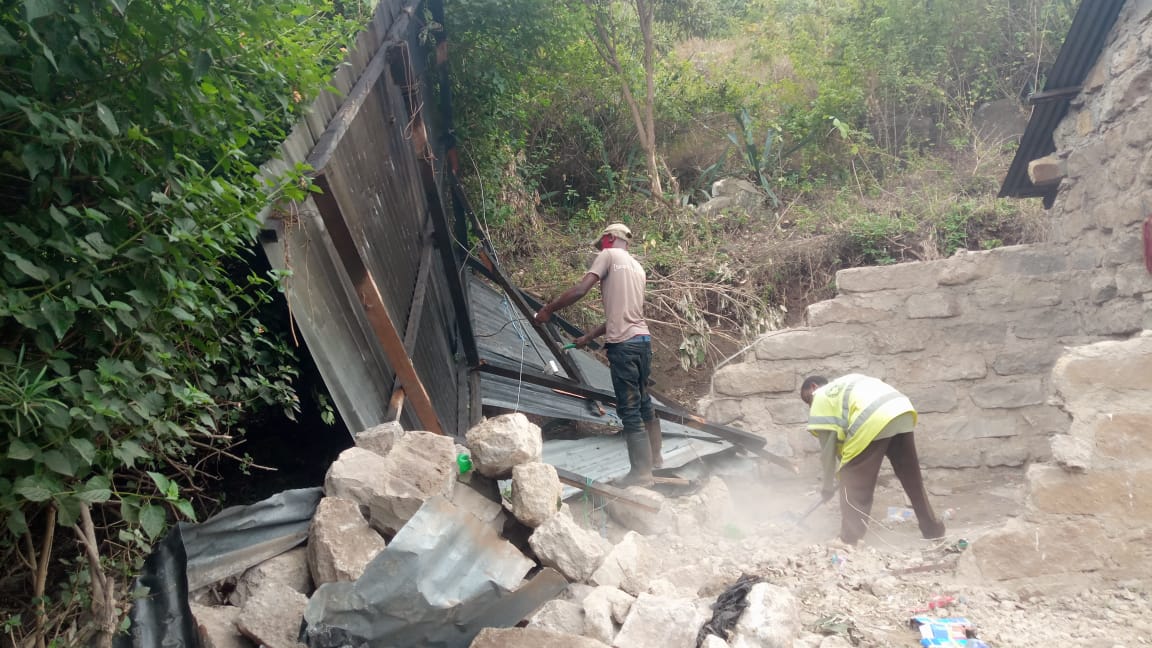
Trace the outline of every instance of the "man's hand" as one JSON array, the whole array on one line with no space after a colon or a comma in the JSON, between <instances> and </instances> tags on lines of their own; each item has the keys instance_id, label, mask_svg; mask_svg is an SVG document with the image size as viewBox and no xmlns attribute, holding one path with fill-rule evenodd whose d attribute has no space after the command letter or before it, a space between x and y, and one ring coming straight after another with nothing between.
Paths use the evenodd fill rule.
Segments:
<instances>
[{"instance_id":1,"label":"man's hand","mask_svg":"<svg viewBox=\"0 0 1152 648\"><path fill-rule=\"evenodd\" d=\"M573 341L575 348L582 349L586 347L592 340L593 338L588 335L584 335L576 338Z\"/></svg>"},{"instance_id":2,"label":"man's hand","mask_svg":"<svg viewBox=\"0 0 1152 648\"><path fill-rule=\"evenodd\" d=\"M552 314L547 305L545 305L537 312L535 314L533 318L534 322L538 324L542 324L550 321Z\"/></svg>"}]
</instances>

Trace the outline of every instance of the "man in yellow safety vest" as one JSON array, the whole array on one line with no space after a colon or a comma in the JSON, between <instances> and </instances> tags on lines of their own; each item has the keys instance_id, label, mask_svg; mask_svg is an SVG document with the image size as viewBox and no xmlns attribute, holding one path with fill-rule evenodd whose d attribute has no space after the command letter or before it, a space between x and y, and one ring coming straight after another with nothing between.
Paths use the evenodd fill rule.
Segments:
<instances>
[{"instance_id":1,"label":"man in yellow safety vest","mask_svg":"<svg viewBox=\"0 0 1152 648\"><path fill-rule=\"evenodd\" d=\"M946 529L930 505L920 469L913 433L918 415L906 396L881 380L858 374L850 374L830 381L821 376L812 376L805 379L801 387L801 399L810 406L808 430L820 440L823 472L823 497L825 502L835 495L836 458L839 458L841 525L840 540L853 546L865 535L872 508L874 492L881 463L887 456L914 510L922 536L928 540L943 537Z\"/></svg>"}]
</instances>

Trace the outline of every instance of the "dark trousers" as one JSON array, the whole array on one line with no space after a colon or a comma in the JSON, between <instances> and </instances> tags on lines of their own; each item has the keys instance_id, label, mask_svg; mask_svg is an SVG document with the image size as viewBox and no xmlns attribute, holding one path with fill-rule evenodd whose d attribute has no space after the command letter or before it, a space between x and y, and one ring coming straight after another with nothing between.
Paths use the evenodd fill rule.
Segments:
<instances>
[{"instance_id":1,"label":"dark trousers","mask_svg":"<svg viewBox=\"0 0 1152 648\"><path fill-rule=\"evenodd\" d=\"M840 502L842 525L840 537L845 543L854 544L864 536L867 530L867 521L871 513L879 469L884 458L888 458L894 471L910 501L916 516L922 536L926 538L939 538L945 534L945 526L936 516L928 500L919 464L913 431L886 438L874 440L857 456L840 468L841 493Z\"/></svg>"},{"instance_id":2,"label":"dark trousers","mask_svg":"<svg viewBox=\"0 0 1152 648\"><path fill-rule=\"evenodd\" d=\"M647 341L630 341L619 343L605 344L614 389L617 401L617 415L621 419L624 434L646 434L644 422L652 419L654 415L652 401L647 388L651 367L651 344Z\"/></svg>"}]
</instances>

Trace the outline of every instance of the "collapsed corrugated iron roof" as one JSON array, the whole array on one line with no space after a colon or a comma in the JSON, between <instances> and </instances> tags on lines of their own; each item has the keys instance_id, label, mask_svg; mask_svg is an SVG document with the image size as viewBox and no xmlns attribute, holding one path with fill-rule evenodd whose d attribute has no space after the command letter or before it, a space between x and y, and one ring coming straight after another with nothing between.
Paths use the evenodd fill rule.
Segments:
<instances>
[{"instance_id":1,"label":"collapsed corrugated iron roof","mask_svg":"<svg viewBox=\"0 0 1152 648\"><path fill-rule=\"evenodd\" d=\"M503 292L477 277L471 276L469 290L474 327L481 359L514 366L526 371L568 377L538 333ZM591 408L587 398L504 376L480 374L481 399L484 407L507 411L516 411L556 420L577 421L620 429L621 423L612 407ZM598 481L610 480L626 474L630 468L622 436L616 434L603 434L574 439L545 439L543 461ZM662 456L666 467L678 467L697 458L726 450L733 446L711 434L669 421L663 421L662 426L664 441ZM574 349L567 352L581 370L591 387L610 392L612 388L610 370L590 353Z\"/></svg>"},{"instance_id":2,"label":"collapsed corrugated iron roof","mask_svg":"<svg viewBox=\"0 0 1152 648\"><path fill-rule=\"evenodd\" d=\"M998 197L1043 197L1045 207L1050 207L1058 189L1058 184L1039 186L1033 184L1028 174L1028 163L1056 151L1053 133L1068 111L1070 101L1077 95L1080 87L1099 55L1125 0L1089 0L1081 3L1055 62L1048 72L1043 91L1032 96L1029 101L1035 106L1017 151L999 192Z\"/></svg>"}]
</instances>

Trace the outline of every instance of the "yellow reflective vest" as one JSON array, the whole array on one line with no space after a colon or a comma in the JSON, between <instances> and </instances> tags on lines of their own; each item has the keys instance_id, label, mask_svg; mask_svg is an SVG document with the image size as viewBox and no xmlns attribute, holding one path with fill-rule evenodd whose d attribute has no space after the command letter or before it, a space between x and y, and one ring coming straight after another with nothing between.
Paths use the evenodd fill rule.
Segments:
<instances>
[{"instance_id":1,"label":"yellow reflective vest","mask_svg":"<svg viewBox=\"0 0 1152 648\"><path fill-rule=\"evenodd\" d=\"M832 381L813 392L807 428L814 436L818 436L818 431L831 431L836 434L837 451L843 466L861 453L894 418L908 412L912 413L915 421L916 413L909 399L891 386L878 379L858 374L849 374Z\"/></svg>"}]
</instances>

